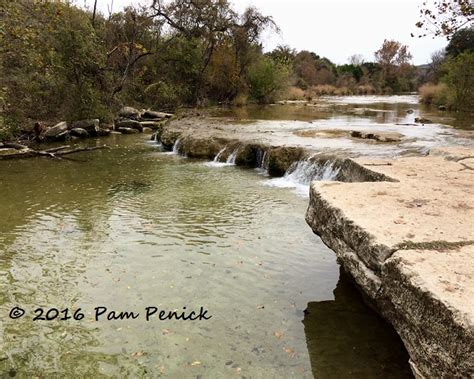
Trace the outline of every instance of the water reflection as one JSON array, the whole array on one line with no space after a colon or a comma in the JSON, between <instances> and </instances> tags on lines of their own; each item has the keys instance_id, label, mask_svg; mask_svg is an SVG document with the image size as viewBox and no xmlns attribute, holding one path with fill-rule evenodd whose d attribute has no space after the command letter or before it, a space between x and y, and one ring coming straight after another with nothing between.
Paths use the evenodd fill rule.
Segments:
<instances>
[{"instance_id":1,"label":"water reflection","mask_svg":"<svg viewBox=\"0 0 474 379\"><path fill-rule=\"evenodd\" d=\"M286 190L280 191L261 185L262 177L254 171L230 167L213 168L196 161L159 153L139 135L103 139L114 148L78 156L79 161L58 161L39 159L0 163L0 306L0 376L33 377L213 377L313 377L302 324L303 310L308 302L330 299L339 274L335 256L309 229L304 220L307 201ZM108 322L95 322L90 315L95 306L103 306L119 310L138 310L150 305L172 309L207 307L215 317L205 323L150 323L143 320ZM33 322L31 316L16 320L8 319L8 310L17 305L30 311L36 307L83 308L86 320L80 322Z\"/></svg>"},{"instance_id":2,"label":"water reflection","mask_svg":"<svg viewBox=\"0 0 474 379\"><path fill-rule=\"evenodd\" d=\"M413 377L408 364L409 357L399 337L390 325L364 304L361 295L341 268L339 280L334 291L335 300L331 301L310 302L305 312L305 316L303 320L313 375L317 378L333 379L346 378L374 379L381 378L401 379Z\"/></svg>"}]
</instances>

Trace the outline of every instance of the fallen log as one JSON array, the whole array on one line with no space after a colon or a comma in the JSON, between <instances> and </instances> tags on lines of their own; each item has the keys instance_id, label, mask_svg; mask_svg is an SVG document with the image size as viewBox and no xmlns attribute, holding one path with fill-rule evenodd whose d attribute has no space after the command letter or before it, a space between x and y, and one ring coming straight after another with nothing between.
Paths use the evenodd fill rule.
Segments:
<instances>
[{"instance_id":1,"label":"fallen log","mask_svg":"<svg viewBox=\"0 0 474 379\"><path fill-rule=\"evenodd\" d=\"M58 147L45 150L36 150L29 148L25 146L19 147L23 145L18 145L18 150L19 151L3 155L0 154L0 160L15 159L27 158L32 157L39 156L43 156L55 159L61 159L62 156L71 154L79 152L92 151L102 149L110 149L110 147L105 145L101 146L87 147L83 147L68 149L71 146L67 145Z\"/></svg>"}]
</instances>

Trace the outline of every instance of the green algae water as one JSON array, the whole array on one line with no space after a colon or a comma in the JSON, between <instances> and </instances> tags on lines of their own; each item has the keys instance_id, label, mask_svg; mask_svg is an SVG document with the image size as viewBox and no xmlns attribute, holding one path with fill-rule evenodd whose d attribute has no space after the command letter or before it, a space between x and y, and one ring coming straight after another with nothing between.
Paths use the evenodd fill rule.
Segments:
<instances>
[{"instance_id":1,"label":"green algae water","mask_svg":"<svg viewBox=\"0 0 474 379\"><path fill-rule=\"evenodd\" d=\"M395 333L366 307L356 293L345 291L335 256L311 231L304 221L307 199L294 194L291 190L262 185L266 178L256 171L227 167L211 167L205 163L161 152L141 136L112 136L99 142L108 144L112 149L78 154L66 160L32 159L0 162L0 377L79 378L158 378L305 378L318 377L403 378L409 376L408 357ZM210 320L159 320L158 313L146 321L145 307L174 311L206 309ZM137 318L108 320L109 311L139 313ZM20 307L26 314L16 319L10 318L13 307ZM95 307L108 310L96 320Z\"/></svg>"}]
</instances>

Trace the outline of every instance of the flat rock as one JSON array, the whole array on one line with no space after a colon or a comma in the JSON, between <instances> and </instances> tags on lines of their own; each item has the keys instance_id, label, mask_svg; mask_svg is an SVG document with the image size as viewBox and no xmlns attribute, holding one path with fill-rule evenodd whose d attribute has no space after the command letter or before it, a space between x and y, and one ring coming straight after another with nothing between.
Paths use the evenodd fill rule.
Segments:
<instances>
[{"instance_id":1,"label":"flat rock","mask_svg":"<svg viewBox=\"0 0 474 379\"><path fill-rule=\"evenodd\" d=\"M85 120L81 120L75 121L70 125L70 129L72 129L79 128L84 129L91 135L97 135L98 129L99 131L99 126L100 122L99 119L87 119Z\"/></svg>"},{"instance_id":2,"label":"flat rock","mask_svg":"<svg viewBox=\"0 0 474 379\"><path fill-rule=\"evenodd\" d=\"M140 117L141 113L142 112L132 107L126 106L124 107L122 107L118 114L119 116L120 117L133 119L137 119Z\"/></svg>"},{"instance_id":3,"label":"flat rock","mask_svg":"<svg viewBox=\"0 0 474 379\"><path fill-rule=\"evenodd\" d=\"M474 171L463 166L474 154L473 149L434 150L434 155L390 160L354 159L359 164L397 181L393 182L332 183L312 182L311 197L306 219L312 228L336 253L340 261L372 303L395 328L401 337L410 355L414 372L421 377L472 377L474 373L474 232L472 221L474 217Z\"/></svg>"},{"instance_id":4,"label":"flat rock","mask_svg":"<svg viewBox=\"0 0 474 379\"><path fill-rule=\"evenodd\" d=\"M117 120L115 123L115 127L118 131L121 128L128 128L135 129L140 132L144 131L143 130L143 127L140 122L130 119L124 119L120 120Z\"/></svg>"},{"instance_id":5,"label":"flat rock","mask_svg":"<svg viewBox=\"0 0 474 379\"><path fill-rule=\"evenodd\" d=\"M141 114L142 119L167 119L172 117L174 115L170 113L169 113L146 110Z\"/></svg>"},{"instance_id":6,"label":"flat rock","mask_svg":"<svg viewBox=\"0 0 474 379\"><path fill-rule=\"evenodd\" d=\"M50 128L49 128L45 131L44 136L49 139L54 139L54 138L68 130L68 125L66 121L63 121Z\"/></svg>"}]
</instances>

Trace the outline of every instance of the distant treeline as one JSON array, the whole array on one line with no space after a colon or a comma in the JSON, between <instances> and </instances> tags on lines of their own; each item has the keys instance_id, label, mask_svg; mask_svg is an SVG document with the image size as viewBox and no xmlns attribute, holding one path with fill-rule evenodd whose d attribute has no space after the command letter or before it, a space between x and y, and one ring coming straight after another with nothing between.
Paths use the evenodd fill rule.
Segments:
<instances>
[{"instance_id":1,"label":"distant treeline","mask_svg":"<svg viewBox=\"0 0 474 379\"><path fill-rule=\"evenodd\" d=\"M0 134L12 133L36 120L72 120L95 117L105 121L110 120L115 110L123 104L171 111L182 106L203 106L221 103L239 105L249 102L268 103L280 98L306 99L325 94L359 94L408 92L416 90L423 80L418 69L410 64L411 56L406 47L395 41L385 41L380 49L375 52L375 62L363 62L360 56L351 56L349 64L338 65L310 51L296 51L287 46L280 46L271 52L264 54L261 43L261 34L267 29L278 30L271 17L263 15L256 8L250 7L240 14L233 9L227 0L175 0L165 3L156 0L150 7L135 8L129 7L118 13L103 15L71 5L67 2L25 0L12 2L4 1L0 4L1 65L0 105L2 113L0 123ZM444 74L429 74L435 84L451 72L449 66L443 66Z\"/></svg>"}]
</instances>

